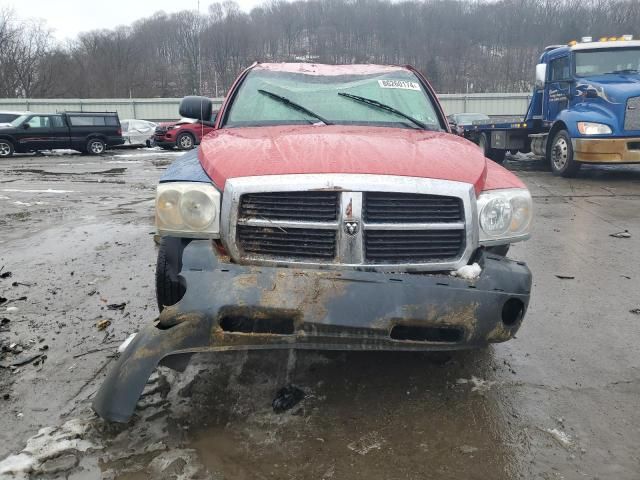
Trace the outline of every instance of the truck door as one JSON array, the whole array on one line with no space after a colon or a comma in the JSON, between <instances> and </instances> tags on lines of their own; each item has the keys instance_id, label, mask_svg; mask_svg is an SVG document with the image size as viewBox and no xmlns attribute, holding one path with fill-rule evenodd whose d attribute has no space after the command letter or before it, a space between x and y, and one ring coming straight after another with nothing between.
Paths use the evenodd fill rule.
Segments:
<instances>
[{"instance_id":1,"label":"truck door","mask_svg":"<svg viewBox=\"0 0 640 480\"><path fill-rule=\"evenodd\" d=\"M50 117L47 115L34 115L23 124L25 130L21 142L26 150L42 150L51 148L49 144L51 140Z\"/></svg>"},{"instance_id":2,"label":"truck door","mask_svg":"<svg viewBox=\"0 0 640 480\"><path fill-rule=\"evenodd\" d=\"M70 133L68 128L62 115L51 115L50 118L51 129L52 135L51 134L52 147L50 148L66 149L70 148Z\"/></svg>"},{"instance_id":3,"label":"truck door","mask_svg":"<svg viewBox=\"0 0 640 480\"><path fill-rule=\"evenodd\" d=\"M566 109L571 98L573 81L571 73L571 66L569 53L567 55L551 60L549 64L547 84L545 88L546 98L546 107L544 111L544 120L550 121L554 121L562 110Z\"/></svg>"}]
</instances>

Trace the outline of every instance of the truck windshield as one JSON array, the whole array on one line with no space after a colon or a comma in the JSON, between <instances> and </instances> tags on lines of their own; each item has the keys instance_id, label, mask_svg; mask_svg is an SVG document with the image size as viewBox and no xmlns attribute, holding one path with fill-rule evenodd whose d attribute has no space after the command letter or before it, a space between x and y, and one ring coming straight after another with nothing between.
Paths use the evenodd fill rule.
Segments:
<instances>
[{"instance_id":1,"label":"truck windshield","mask_svg":"<svg viewBox=\"0 0 640 480\"><path fill-rule=\"evenodd\" d=\"M603 50L577 51L575 54L576 72L576 76L582 77L609 74L630 74L639 73L640 65L640 48L615 48Z\"/></svg>"},{"instance_id":2,"label":"truck windshield","mask_svg":"<svg viewBox=\"0 0 640 480\"><path fill-rule=\"evenodd\" d=\"M320 75L255 69L249 72L231 106L225 127L238 127L309 124L316 123L394 127L401 128L425 128L435 130L443 130L437 111L417 77L410 71L397 71L369 74L337 75ZM354 96L368 100L353 101Z\"/></svg>"},{"instance_id":3,"label":"truck windshield","mask_svg":"<svg viewBox=\"0 0 640 480\"><path fill-rule=\"evenodd\" d=\"M28 115L21 115L10 122L10 125L13 127L17 127L23 123L28 117Z\"/></svg>"}]
</instances>

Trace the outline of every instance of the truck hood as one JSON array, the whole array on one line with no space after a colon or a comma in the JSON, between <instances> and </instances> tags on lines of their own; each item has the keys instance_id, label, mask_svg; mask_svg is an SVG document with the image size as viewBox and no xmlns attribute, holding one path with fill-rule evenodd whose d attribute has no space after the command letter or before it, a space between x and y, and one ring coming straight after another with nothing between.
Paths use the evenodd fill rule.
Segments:
<instances>
[{"instance_id":1,"label":"truck hood","mask_svg":"<svg viewBox=\"0 0 640 480\"><path fill-rule=\"evenodd\" d=\"M613 103L625 103L628 98L636 96L640 96L640 75L624 75L603 75L585 78L578 82L578 86L583 85L589 85L594 87L601 93L601 97Z\"/></svg>"},{"instance_id":2,"label":"truck hood","mask_svg":"<svg viewBox=\"0 0 640 480\"><path fill-rule=\"evenodd\" d=\"M292 174L322 174L329 173L393 175L452 180L473 184L477 193L483 189L487 171L486 160L477 146L462 138L447 133L395 128L333 125L327 126L316 126L311 125L220 129L210 133L201 144L199 154L201 165L219 189L223 189L227 179L241 177Z\"/></svg>"}]
</instances>

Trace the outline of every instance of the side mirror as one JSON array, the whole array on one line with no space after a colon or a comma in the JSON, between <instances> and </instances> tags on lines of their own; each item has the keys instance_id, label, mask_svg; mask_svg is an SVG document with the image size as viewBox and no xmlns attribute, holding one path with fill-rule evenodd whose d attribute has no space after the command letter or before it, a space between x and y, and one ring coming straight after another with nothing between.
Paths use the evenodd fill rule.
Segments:
<instances>
[{"instance_id":1,"label":"side mirror","mask_svg":"<svg viewBox=\"0 0 640 480\"><path fill-rule=\"evenodd\" d=\"M179 115L182 117L204 121L208 121L211 119L213 104L209 98L198 96L187 96L181 100L179 108Z\"/></svg>"},{"instance_id":2,"label":"side mirror","mask_svg":"<svg viewBox=\"0 0 640 480\"><path fill-rule=\"evenodd\" d=\"M23 123L22 126L23 129L27 129L31 127L30 126L28 123Z\"/></svg>"},{"instance_id":3,"label":"side mirror","mask_svg":"<svg viewBox=\"0 0 640 480\"><path fill-rule=\"evenodd\" d=\"M547 65L545 64L537 64L536 67L536 73L535 84L536 88L543 88L546 82L546 73Z\"/></svg>"}]
</instances>

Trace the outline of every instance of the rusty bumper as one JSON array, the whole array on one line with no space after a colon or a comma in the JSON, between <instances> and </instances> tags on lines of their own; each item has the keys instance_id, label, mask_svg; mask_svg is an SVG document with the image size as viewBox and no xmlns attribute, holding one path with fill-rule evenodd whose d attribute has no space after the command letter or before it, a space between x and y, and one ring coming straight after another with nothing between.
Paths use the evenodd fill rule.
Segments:
<instances>
[{"instance_id":1,"label":"rusty bumper","mask_svg":"<svg viewBox=\"0 0 640 480\"><path fill-rule=\"evenodd\" d=\"M446 350L474 347L507 340L519 329L529 301L532 274L525 264L484 253L477 259L483 268L481 276L472 282L443 274L403 274L243 266L218 262L209 241L193 241L184 250L181 276L186 280L186 294L176 305L165 308L157 322L141 330L121 356L103 383L93 403L94 410L105 419L123 422L128 420L149 377L159 363L185 357L194 352L231 350L288 348L350 350Z\"/></svg>"},{"instance_id":2,"label":"rusty bumper","mask_svg":"<svg viewBox=\"0 0 640 480\"><path fill-rule=\"evenodd\" d=\"M578 138L573 140L574 159L579 162L592 163L640 163L640 137L636 138Z\"/></svg>"}]
</instances>

